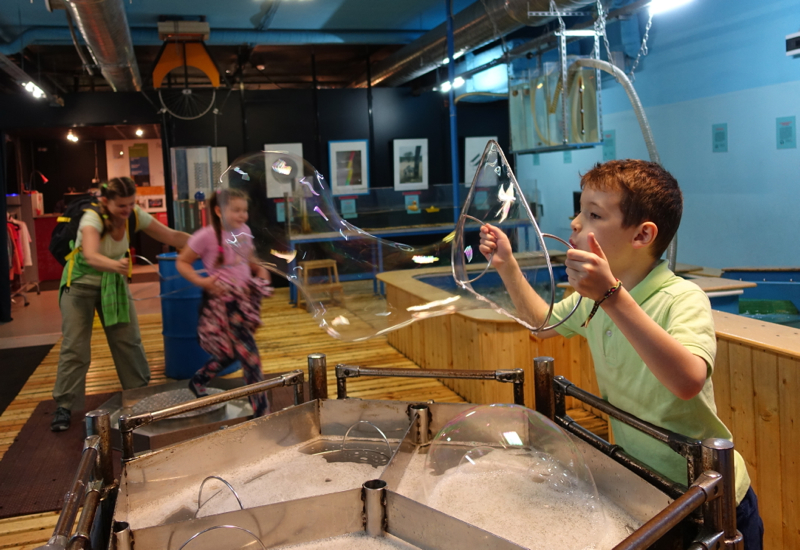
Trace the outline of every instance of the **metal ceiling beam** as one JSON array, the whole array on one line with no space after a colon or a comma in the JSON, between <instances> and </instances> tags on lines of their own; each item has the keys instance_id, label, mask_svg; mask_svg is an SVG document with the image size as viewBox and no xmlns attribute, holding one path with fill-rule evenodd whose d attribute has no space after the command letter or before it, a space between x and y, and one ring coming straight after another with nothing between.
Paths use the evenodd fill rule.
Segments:
<instances>
[{"instance_id":1,"label":"metal ceiling beam","mask_svg":"<svg viewBox=\"0 0 800 550\"><path fill-rule=\"evenodd\" d=\"M472 4L454 16L454 48L457 56L496 40L524 26L518 20L518 14L533 11L550 11L550 0L481 0ZM371 81L372 85L381 84L398 87L443 65L447 54L446 39L447 31L445 22L413 42L373 66ZM557 9L561 11L573 11L581 7L594 3L595 0L554 0ZM528 19L528 24L544 24L553 18L536 17ZM357 81L353 83L353 87L367 87L366 74Z\"/></svg>"}]
</instances>

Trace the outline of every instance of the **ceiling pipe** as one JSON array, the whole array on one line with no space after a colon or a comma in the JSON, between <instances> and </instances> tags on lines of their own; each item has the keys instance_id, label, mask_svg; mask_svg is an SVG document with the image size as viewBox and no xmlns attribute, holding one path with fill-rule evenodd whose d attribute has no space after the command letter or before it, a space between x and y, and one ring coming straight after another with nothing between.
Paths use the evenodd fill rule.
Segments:
<instances>
[{"instance_id":1,"label":"ceiling pipe","mask_svg":"<svg viewBox=\"0 0 800 550\"><path fill-rule=\"evenodd\" d=\"M457 56L480 47L522 27L518 14L533 11L550 12L550 0L478 0L454 16L454 47ZM447 56L446 35L446 23L443 23L407 46L375 64L371 72L372 76L371 81L372 85L400 86L444 64L444 60ZM590 4L594 4L595 0L555 0L556 8L561 11L572 11ZM552 17L537 17L528 20L528 25L540 25L552 20ZM367 87L366 76L362 76L352 87Z\"/></svg>"},{"instance_id":2,"label":"ceiling pipe","mask_svg":"<svg viewBox=\"0 0 800 550\"><path fill-rule=\"evenodd\" d=\"M142 81L136 60L130 31L124 7L123 0L65 0L64 3L81 33L95 63L112 89L119 92L142 91Z\"/></svg>"},{"instance_id":3,"label":"ceiling pipe","mask_svg":"<svg viewBox=\"0 0 800 550\"><path fill-rule=\"evenodd\" d=\"M424 34L418 31L352 31L348 30L334 31L282 30L211 29L209 39L205 41L206 45L214 46L252 44L267 45L339 44L391 45L396 44L409 44ZM0 43L0 54L9 55L17 54L30 45L71 45L72 41L68 27L33 27L28 29L14 39L6 43ZM156 28L132 28L130 31L134 46L160 46L164 43Z\"/></svg>"}]
</instances>

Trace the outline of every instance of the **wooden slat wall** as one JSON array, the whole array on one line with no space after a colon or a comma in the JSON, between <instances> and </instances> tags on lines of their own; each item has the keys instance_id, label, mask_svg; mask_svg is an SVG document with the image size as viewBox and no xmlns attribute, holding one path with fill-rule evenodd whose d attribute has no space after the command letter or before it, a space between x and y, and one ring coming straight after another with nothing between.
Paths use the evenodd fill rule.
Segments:
<instances>
[{"instance_id":1,"label":"wooden slat wall","mask_svg":"<svg viewBox=\"0 0 800 550\"><path fill-rule=\"evenodd\" d=\"M800 548L800 452L800 359L769 351L718 335L718 351L713 378L718 415L732 431L736 448L745 459L754 489L758 497L760 511L765 527L764 548Z\"/></svg>"}]
</instances>

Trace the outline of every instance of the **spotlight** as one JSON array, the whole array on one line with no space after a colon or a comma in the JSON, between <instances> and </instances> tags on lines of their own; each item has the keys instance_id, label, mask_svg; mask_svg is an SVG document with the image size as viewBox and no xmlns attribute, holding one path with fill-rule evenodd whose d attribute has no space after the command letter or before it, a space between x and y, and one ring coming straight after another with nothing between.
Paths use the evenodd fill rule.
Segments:
<instances>
[{"instance_id":1,"label":"spotlight","mask_svg":"<svg viewBox=\"0 0 800 550\"><path fill-rule=\"evenodd\" d=\"M441 84L440 89L441 92L445 93L449 92L452 87L451 83L448 81L446 81Z\"/></svg>"},{"instance_id":2,"label":"spotlight","mask_svg":"<svg viewBox=\"0 0 800 550\"><path fill-rule=\"evenodd\" d=\"M464 85L465 81L462 77L456 77L453 82L453 86L454 88L458 88Z\"/></svg>"},{"instance_id":3,"label":"spotlight","mask_svg":"<svg viewBox=\"0 0 800 550\"><path fill-rule=\"evenodd\" d=\"M649 5L650 14L653 15L664 12L683 5L688 3L692 0L653 0Z\"/></svg>"},{"instance_id":4,"label":"spotlight","mask_svg":"<svg viewBox=\"0 0 800 550\"><path fill-rule=\"evenodd\" d=\"M138 137L142 137L144 133L142 129L140 128L138 128L135 132L136 136Z\"/></svg>"},{"instance_id":5,"label":"spotlight","mask_svg":"<svg viewBox=\"0 0 800 550\"><path fill-rule=\"evenodd\" d=\"M77 143L79 140L79 138L70 130L67 136L66 137L68 140L74 143Z\"/></svg>"},{"instance_id":6,"label":"spotlight","mask_svg":"<svg viewBox=\"0 0 800 550\"><path fill-rule=\"evenodd\" d=\"M39 99L45 96L45 92L35 84L31 80L23 85L26 91L32 94L34 98Z\"/></svg>"}]
</instances>

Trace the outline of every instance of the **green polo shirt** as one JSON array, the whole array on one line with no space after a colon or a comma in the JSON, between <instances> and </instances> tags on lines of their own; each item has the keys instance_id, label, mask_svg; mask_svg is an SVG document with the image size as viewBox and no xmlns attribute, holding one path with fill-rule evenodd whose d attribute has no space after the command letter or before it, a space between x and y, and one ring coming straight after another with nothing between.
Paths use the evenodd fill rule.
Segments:
<instances>
[{"instance_id":1,"label":"green polo shirt","mask_svg":"<svg viewBox=\"0 0 800 550\"><path fill-rule=\"evenodd\" d=\"M701 393L688 401L677 397L658 381L632 346L601 307L586 328L579 327L586 320L593 305L591 300L583 300L574 315L556 329L559 333L568 338L578 334L588 339L601 396L611 404L653 424L695 439L720 438L732 440L732 434L717 416L711 377L716 351L716 339L709 298L698 286L673 274L668 268L666 261L661 261L630 293L646 314L695 355L701 357L708 365L706 382ZM666 445L612 418L612 426L616 444L622 446L626 452L677 482L687 484L686 461ZM735 451L736 503L743 499L750 483L744 459ZM558 322L571 312L579 295L575 293L554 306L551 322Z\"/></svg>"}]
</instances>

